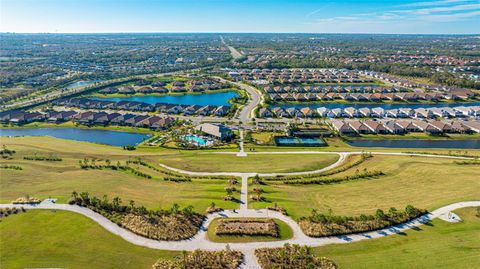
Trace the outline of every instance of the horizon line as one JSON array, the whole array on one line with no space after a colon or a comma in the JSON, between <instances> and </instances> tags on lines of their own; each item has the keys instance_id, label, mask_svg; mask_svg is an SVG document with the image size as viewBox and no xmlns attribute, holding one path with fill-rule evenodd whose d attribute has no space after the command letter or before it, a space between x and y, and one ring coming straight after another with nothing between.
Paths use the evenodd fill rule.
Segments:
<instances>
[{"instance_id":1,"label":"horizon line","mask_svg":"<svg viewBox=\"0 0 480 269\"><path fill-rule=\"evenodd\" d=\"M164 31L152 32L148 31L128 32L68 32L22 32L6 31L4 32L0 31L0 34L62 34L124 34L292 34L333 35L460 35L464 36L469 35L480 35L480 31L479 33L391 33L369 32L222 32L200 31L196 32L180 31Z\"/></svg>"}]
</instances>

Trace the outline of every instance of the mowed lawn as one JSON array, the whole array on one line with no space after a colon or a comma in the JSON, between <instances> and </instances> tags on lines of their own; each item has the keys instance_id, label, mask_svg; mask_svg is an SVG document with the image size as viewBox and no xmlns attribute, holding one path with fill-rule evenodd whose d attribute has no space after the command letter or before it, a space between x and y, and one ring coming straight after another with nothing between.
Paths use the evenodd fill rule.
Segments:
<instances>
[{"instance_id":1,"label":"mowed lawn","mask_svg":"<svg viewBox=\"0 0 480 269\"><path fill-rule=\"evenodd\" d=\"M295 218L310 215L312 208L324 212L331 208L334 214L350 215L373 214L379 208L388 210L391 206L402 210L407 204L430 210L455 202L480 199L480 166L455 164L452 159L399 156L387 156L377 155L358 166L347 171L330 177L335 178L353 174L357 169L361 171L366 168L370 171L376 170L383 171L386 175L378 178L367 180L357 180L344 183L328 185L286 185L282 183L267 182L268 185L260 186L266 191L263 195L268 202L258 202L250 201L249 206L253 208L263 208L276 202L279 206L287 209L288 214ZM250 190L254 187L250 185Z\"/></svg>"},{"instance_id":2,"label":"mowed lawn","mask_svg":"<svg viewBox=\"0 0 480 269\"><path fill-rule=\"evenodd\" d=\"M335 261L339 268L367 268L372 269L389 268L393 269L414 268L447 268L452 269L479 268L480 252L480 212L475 208L465 208L454 211L463 219L461 223L452 224L438 219L433 220L430 225L424 225L415 230L407 230L404 235L397 235L347 244L329 245L313 249L317 255L328 257Z\"/></svg>"},{"instance_id":3,"label":"mowed lawn","mask_svg":"<svg viewBox=\"0 0 480 269\"><path fill-rule=\"evenodd\" d=\"M141 268L149 269L160 258L171 259L182 253L170 251L156 250L134 245L109 232L95 222L81 215L72 212L62 211L32 210L4 218L0 220L0 247L1 251L0 260L0 269L23 268L61 268L84 269L130 268L134 269Z\"/></svg>"},{"instance_id":4,"label":"mowed lawn","mask_svg":"<svg viewBox=\"0 0 480 269\"><path fill-rule=\"evenodd\" d=\"M118 160L124 162L134 153L111 147L98 146L87 143L68 142L61 140L45 138L29 138L28 143L22 143L24 139L10 139L16 143L8 143L6 147L17 151L12 160L0 160L2 164L21 166L23 170L2 169L0 184L0 202L7 203L21 196L28 195L42 199L50 197L58 198L61 203L67 202L73 191L81 192L85 191L100 198L107 194L111 198L118 195L126 204L132 199L139 205L143 205L150 209L169 208L174 203L184 206L193 205L195 211L202 213L213 201L218 206L224 208L238 208L238 203L222 200L226 193L224 188L227 184L227 179L213 179L207 178L195 179L191 182L182 182L178 183L165 181L156 176L160 173L151 169L139 166L137 169L158 178L154 179L142 178L126 172L109 170L86 170L80 169L78 161L84 158L110 159L114 165ZM40 156L48 156L53 155L63 158L61 162L37 161L24 160L23 156L36 154ZM143 159L151 162L148 155L141 155ZM51 143L58 141L58 147ZM9 138L1 141L6 142L10 140ZM107 154L111 148L111 155ZM138 165L133 165L136 169Z\"/></svg>"},{"instance_id":5,"label":"mowed lawn","mask_svg":"<svg viewBox=\"0 0 480 269\"><path fill-rule=\"evenodd\" d=\"M250 154L245 157L238 157L233 154L192 153L185 153L181 154L164 156L159 162L163 163L169 166L190 171L213 172L256 172L260 173L265 172L293 172L314 170L323 168L334 163L338 160L338 155L334 154Z\"/></svg>"}]
</instances>

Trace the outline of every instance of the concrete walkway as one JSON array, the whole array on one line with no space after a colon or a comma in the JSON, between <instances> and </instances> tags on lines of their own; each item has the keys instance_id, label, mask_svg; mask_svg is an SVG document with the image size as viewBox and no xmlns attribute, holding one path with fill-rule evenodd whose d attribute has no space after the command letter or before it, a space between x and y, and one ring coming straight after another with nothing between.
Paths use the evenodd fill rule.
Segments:
<instances>
[{"instance_id":1,"label":"concrete walkway","mask_svg":"<svg viewBox=\"0 0 480 269\"><path fill-rule=\"evenodd\" d=\"M239 143L239 147L240 151L235 154L239 157L246 157L247 155L247 154L244 150L244 132L241 128L239 131L240 136Z\"/></svg>"},{"instance_id":2,"label":"concrete walkway","mask_svg":"<svg viewBox=\"0 0 480 269\"><path fill-rule=\"evenodd\" d=\"M266 217L280 219L289 225L293 231L293 238L281 241L238 243L229 243L230 248L244 252L252 251L258 248L269 247L269 248L282 247L285 243L305 245L314 247L337 243L350 243L375 238L379 238L399 233L422 225L431 220L439 217L454 210L467 207L476 207L480 206L480 201L468 201L451 204L440 208L420 217L406 223L375 231L366 233L361 233L344 236L334 236L318 238L314 238L306 236L294 220L277 212L263 209L259 210L248 209L235 212L227 211L209 214L196 235L190 239L179 241L163 241L150 239L142 237L122 228L99 214L87 208L74 205L62 204L58 204L49 201L36 205L0 204L0 208L15 207L23 207L29 210L36 209L63 210L81 214L93 220L110 232L121 237L130 243L155 249L174 250L178 251L183 250L193 250L197 249L208 250L221 250L226 248L227 243L217 243L209 241L206 237L207 228L213 219L218 218L243 217L266 218Z\"/></svg>"},{"instance_id":3,"label":"concrete walkway","mask_svg":"<svg viewBox=\"0 0 480 269\"><path fill-rule=\"evenodd\" d=\"M406 223L367 233L359 233L350 235L313 238L305 235L296 221L289 217L275 211L264 209L248 209L248 178L258 175L263 176L292 175L298 175L318 173L334 168L342 164L348 155L365 153L363 152L257 152L254 154L339 154L339 159L333 164L324 168L312 171L288 173L220 172L197 172L187 171L160 164L161 166L174 172L197 176L233 176L241 178L241 202L239 211L225 211L209 214L196 235L187 240L177 241L160 241L142 237L120 227L101 215L87 208L65 204L56 204L51 200L47 200L37 205L26 205L0 204L0 208L13 207L23 207L27 209L65 210L81 214L93 220L110 232L133 244L156 249L173 250L193 250L197 249L208 250L222 250L228 246L232 249L241 251L245 254L243 268L260 268L254 255L254 249L266 247L270 248L281 247L286 243L312 246L313 247L338 243L349 243L396 234L422 225L435 218L443 217L450 212L459 208L480 206L480 201L469 201L456 203L442 207L427 214ZM281 220L291 227L294 236L290 239L279 241L239 243L217 243L207 240L207 228L215 218L233 218L231 217L258 218L273 218ZM371 153L375 155L387 155L416 156L436 158L469 159L473 158L440 155L376 152Z\"/></svg>"},{"instance_id":4,"label":"concrete walkway","mask_svg":"<svg viewBox=\"0 0 480 269\"><path fill-rule=\"evenodd\" d=\"M179 173L196 176L233 176L240 177L243 175L253 176L257 174L260 176L268 177L273 176L287 176L304 175L320 173L333 169L343 164L343 163L349 155L357 155L364 154L381 155L404 156L422 157L431 158L459 159L462 160L475 160L475 158L444 155L424 154L393 152L338 152L316 151L294 151L290 152L250 152L247 154L256 155L254 154L261 155L274 155L279 154L283 155L296 154L303 154L307 155L310 154L314 155L319 154L335 154L339 155L339 159L334 163L326 167L319 169L310 171L294 172L261 173L253 172L202 172L188 171L162 164L158 164L164 168ZM208 152L207 154L238 154L238 152Z\"/></svg>"}]
</instances>

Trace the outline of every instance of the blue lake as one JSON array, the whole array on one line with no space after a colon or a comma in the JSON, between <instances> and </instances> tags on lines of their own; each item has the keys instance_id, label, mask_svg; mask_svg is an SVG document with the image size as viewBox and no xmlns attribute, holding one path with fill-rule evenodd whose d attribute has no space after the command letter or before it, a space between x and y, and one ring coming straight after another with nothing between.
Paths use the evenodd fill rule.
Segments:
<instances>
[{"instance_id":1,"label":"blue lake","mask_svg":"<svg viewBox=\"0 0 480 269\"><path fill-rule=\"evenodd\" d=\"M58 138L96 143L117 146L133 146L149 138L150 136L143 134L126 132L102 130L71 128L0 128L0 136L48 136Z\"/></svg>"},{"instance_id":2,"label":"blue lake","mask_svg":"<svg viewBox=\"0 0 480 269\"><path fill-rule=\"evenodd\" d=\"M94 98L92 99L113 101L117 102L122 101L134 101L146 103L150 104L161 103L175 104L186 105L199 105L203 106L208 105L214 105L218 106L223 105L229 105L228 100L238 96L238 93L235 91L228 91L224 92L214 92L195 94L172 95L156 96L141 96L119 97L102 97Z\"/></svg>"},{"instance_id":3,"label":"blue lake","mask_svg":"<svg viewBox=\"0 0 480 269\"><path fill-rule=\"evenodd\" d=\"M443 107L447 107L470 106L480 106L480 102L475 102L471 103L448 103L426 104L414 104L410 103L398 104L353 104L355 103L347 104L336 104L332 103L318 104L289 104L275 105L271 105L271 107L280 107L285 108L294 107L300 109L304 107L309 107L313 109L324 107L328 109L332 109L339 108L343 109L349 107L353 107L357 109L362 108L371 108L380 107L386 110L402 108L408 107L413 109L418 108Z\"/></svg>"},{"instance_id":4,"label":"blue lake","mask_svg":"<svg viewBox=\"0 0 480 269\"><path fill-rule=\"evenodd\" d=\"M66 86L65 88L70 89L80 87L87 86L93 84L97 82L102 82L99 80L96 80L92 81L80 81L72 83Z\"/></svg>"},{"instance_id":5,"label":"blue lake","mask_svg":"<svg viewBox=\"0 0 480 269\"><path fill-rule=\"evenodd\" d=\"M480 140L476 139L474 140L358 140L346 141L349 145L357 147L372 147L395 148L437 148L476 149L480 149Z\"/></svg>"}]
</instances>

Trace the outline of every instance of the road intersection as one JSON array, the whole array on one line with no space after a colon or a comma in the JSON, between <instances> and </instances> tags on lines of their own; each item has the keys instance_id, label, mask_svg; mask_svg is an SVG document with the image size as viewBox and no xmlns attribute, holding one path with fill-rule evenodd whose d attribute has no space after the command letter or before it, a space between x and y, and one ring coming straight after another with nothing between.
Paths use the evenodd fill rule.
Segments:
<instances>
[{"instance_id":1,"label":"road intersection","mask_svg":"<svg viewBox=\"0 0 480 269\"><path fill-rule=\"evenodd\" d=\"M376 231L340 236L334 236L315 238L305 235L295 220L276 211L265 209L248 209L248 178L257 175L264 176L309 174L320 173L334 168L342 164L347 156L353 154L361 154L365 152L309 152L306 154L336 154L340 156L336 163L324 168L312 171L289 173L266 173L260 174L253 172L200 172L186 171L160 164L165 168L178 173L200 176L211 176L216 175L242 177L241 187L240 209L223 211L207 215L206 219L195 236L187 240L177 241L164 241L149 239L138 235L121 227L99 214L87 208L68 204L57 204L48 199L37 205L0 204L0 208L22 207L28 209L65 210L81 214L93 220L110 232L121 237L128 242L138 245L156 249L171 250L222 250L228 247L232 249L242 251L244 255L244 261L241 268L259 268L254 255L254 250L260 248L272 248L281 247L286 243L304 245L315 247L329 244L348 243L393 235L422 225L433 219L441 217L450 212L459 208L480 206L480 201L468 201L451 204L435 210L408 222ZM232 218L230 217L259 218L273 218L281 220L291 227L294 236L290 239L279 241L241 243L217 243L208 240L207 235L208 226L215 218ZM436 158L469 159L473 158L442 155L374 152L370 154L417 156ZM270 152L258 153L254 154L297 154L300 152Z\"/></svg>"}]
</instances>

